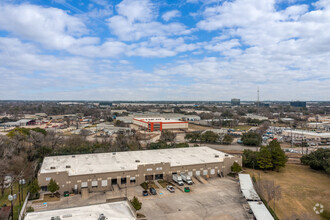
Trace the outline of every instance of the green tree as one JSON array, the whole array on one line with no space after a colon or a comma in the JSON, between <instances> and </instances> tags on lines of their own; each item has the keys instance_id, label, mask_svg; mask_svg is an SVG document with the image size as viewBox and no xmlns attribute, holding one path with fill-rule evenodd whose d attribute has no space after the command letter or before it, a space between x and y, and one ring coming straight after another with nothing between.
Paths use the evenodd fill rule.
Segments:
<instances>
[{"instance_id":1,"label":"green tree","mask_svg":"<svg viewBox=\"0 0 330 220\"><path fill-rule=\"evenodd\" d=\"M29 136L30 134L30 129L21 127L16 127L18 128L15 128L12 130L8 132L7 136L11 138L14 137L15 134L18 133L24 136Z\"/></svg>"},{"instance_id":2,"label":"green tree","mask_svg":"<svg viewBox=\"0 0 330 220\"><path fill-rule=\"evenodd\" d=\"M242 171L242 167L236 162L235 161L231 167L231 171L234 173L237 173L241 171Z\"/></svg>"},{"instance_id":3,"label":"green tree","mask_svg":"<svg viewBox=\"0 0 330 220\"><path fill-rule=\"evenodd\" d=\"M41 133L46 136L47 135L47 131L44 129L37 127L38 128L33 128L30 130Z\"/></svg>"},{"instance_id":4,"label":"green tree","mask_svg":"<svg viewBox=\"0 0 330 220\"><path fill-rule=\"evenodd\" d=\"M257 158L258 154L259 153L254 151L248 150L244 150L243 153L243 163L244 167L255 168L257 169L258 167Z\"/></svg>"},{"instance_id":5,"label":"green tree","mask_svg":"<svg viewBox=\"0 0 330 220\"><path fill-rule=\"evenodd\" d=\"M302 164L308 165L313 169L318 170L322 170L326 171L326 173L330 174L330 149L324 149L320 148L315 151L307 155L302 156L300 159Z\"/></svg>"},{"instance_id":6,"label":"green tree","mask_svg":"<svg viewBox=\"0 0 330 220\"><path fill-rule=\"evenodd\" d=\"M135 209L136 210L140 210L142 206L142 204L138 199L138 198L134 196L133 198L134 199L130 201L132 205Z\"/></svg>"},{"instance_id":7,"label":"green tree","mask_svg":"<svg viewBox=\"0 0 330 220\"><path fill-rule=\"evenodd\" d=\"M29 190L32 196L32 198L34 198L38 197L39 191L40 191L40 187L38 183L38 180L36 179L30 184L29 189Z\"/></svg>"},{"instance_id":8,"label":"green tree","mask_svg":"<svg viewBox=\"0 0 330 220\"><path fill-rule=\"evenodd\" d=\"M59 191L59 186L56 182L55 180L51 179L48 185L48 189L52 194L52 198L54 195L54 194L58 189Z\"/></svg>"},{"instance_id":9,"label":"green tree","mask_svg":"<svg viewBox=\"0 0 330 220\"><path fill-rule=\"evenodd\" d=\"M211 143L215 143L219 141L219 135L211 131L207 131L203 133L200 138L201 142Z\"/></svg>"},{"instance_id":10,"label":"green tree","mask_svg":"<svg viewBox=\"0 0 330 220\"><path fill-rule=\"evenodd\" d=\"M188 133L185 135L185 139L189 141L190 142L197 142L200 138L200 134L198 133Z\"/></svg>"},{"instance_id":11,"label":"green tree","mask_svg":"<svg viewBox=\"0 0 330 220\"><path fill-rule=\"evenodd\" d=\"M267 147L263 146L262 146L257 156L257 162L260 169L266 170L273 167L272 160L272 156L270 152Z\"/></svg>"},{"instance_id":12,"label":"green tree","mask_svg":"<svg viewBox=\"0 0 330 220\"><path fill-rule=\"evenodd\" d=\"M248 132L243 134L241 139L244 145L251 146L260 146L262 142L262 140L261 135L258 134L254 132Z\"/></svg>"},{"instance_id":13,"label":"green tree","mask_svg":"<svg viewBox=\"0 0 330 220\"><path fill-rule=\"evenodd\" d=\"M287 158L284 151L281 148L280 143L276 140L272 140L267 147L271 154L273 167L271 168L277 171L279 171L280 168L285 167L286 161L287 163Z\"/></svg>"},{"instance_id":14,"label":"green tree","mask_svg":"<svg viewBox=\"0 0 330 220\"><path fill-rule=\"evenodd\" d=\"M228 145L229 145L233 142L233 138L234 139L232 135L226 134L223 138L222 143Z\"/></svg>"}]
</instances>

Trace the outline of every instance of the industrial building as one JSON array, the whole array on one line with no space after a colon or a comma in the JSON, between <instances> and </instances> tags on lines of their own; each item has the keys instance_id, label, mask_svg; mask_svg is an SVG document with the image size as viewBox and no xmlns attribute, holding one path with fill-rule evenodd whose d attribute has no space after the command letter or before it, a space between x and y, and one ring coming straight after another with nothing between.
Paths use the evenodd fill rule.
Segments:
<instances>
[{"instance_id":1,"label":"industrial building","mask_svg":"<svg viewBox=\"0 0 330 220\"><path fill-rule=\"evenodd\" d=\"M24 220L48 220L55 219L53 220L59 219L80 220L85 219L83 220L111 219L115 219L136 220L137 218L133 207L131 207L129 201L117 201L119 202L106 203L98 204L83 206L68 208L35 212L30 212L25 216Z\"/></svg>"},{"instance_id":2,"label":"industrial building","mask_svg":"<svg viewBox=\"0 0 330 220\"><path fill-rule=\"evenodd\" d=\"M300 101L292 101L294 102L290 102L290 106L295 107L306 107L306 102Z\"/></svg>"},{"instance_id":3,"label":"industrial building","mask_svg":"<svg viewBox=\"0 0 330 220\"><path fill-rule=\"evenodd\" d=\"M59 192L62 193L66 191L77 193L83 190L88 192L113 190L113 185L118 185L120 188L125 187L138 185L146 181L150 181L160 179L171 179L172 174L176 174L184 172L191 176L195 176L214 177L218 175L223 176L231 172L231 165L236 162L242 165L242 157L234 156L203 146L205 147L174 148L169 149L119 152L60 156L45 157L38 175L38 181L43 191L48 191L47 186L50 180L54 179L60 187Z\"/></svg>"},{"instance_id":4,"label":"industrial building","mask_svg":"<svg viewBox=\"0 0 330 220\"><path fill-rule=\"evenodd\" d=\"M233 98L232 100L231 98L231 105L235 106L239 106L240 104L240 99Z\"/></svg>"},{"instance_id":5,"label":"industrial building","mask_svg":"<svg viewBox=\"0 0 330 220\"><path fill-rule=\"evenodd\" d=\"M188 129L188 122L186 121L181 121L172 119L164 118L134 118L133 120L133 124L137 125L151 132L156 131L160 131L168 129Z\"/></svg>"}]
</instances>

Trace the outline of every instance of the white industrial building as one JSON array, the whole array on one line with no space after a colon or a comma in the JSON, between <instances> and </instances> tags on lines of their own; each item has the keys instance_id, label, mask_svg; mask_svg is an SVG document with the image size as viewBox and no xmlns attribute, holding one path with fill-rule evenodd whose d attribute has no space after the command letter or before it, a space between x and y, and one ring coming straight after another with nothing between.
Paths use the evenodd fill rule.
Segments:
<instances>
[{"instance_id":1,"label":"white industrial building","mask_svg":"<svg viewBox=\"0 0 330 220\"><path fill-rule=\"evenodd\" d=\"M166 118L157 117L153 118L134 118L133 120L133 124L138 125L138 126L144 128L142 129L146 129L151 132L155 131L159 131L172 129L188 129L188 122L186 121L182 121Z\"/></svg>"},{"instance_id":2,"label":"white industrial building","mask_svg":"<svg viewBox=\"0 0 330 220\"><path fill-rule=\"evenodd\" d=\"M135 212L128 202L129 201L121 201L117 202L107 203L98 204L68 208L45 211L35 212L30 212L25 216L24 220L52 220L50 219L59 220L63 219L74 220L89 220L108 219L137 220Z\"/></svg>"}]
</instances>

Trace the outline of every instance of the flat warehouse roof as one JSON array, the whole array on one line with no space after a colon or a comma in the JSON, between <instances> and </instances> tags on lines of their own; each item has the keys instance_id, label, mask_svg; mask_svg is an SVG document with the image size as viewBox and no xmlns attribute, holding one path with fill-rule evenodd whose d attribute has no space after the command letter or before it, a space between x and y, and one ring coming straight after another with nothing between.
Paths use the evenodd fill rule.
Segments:
<instances>
[{"instance_id":1,"label":"flat warehouse roof","mask_svg":"<svg viewBox=\"0 0 330 220\"><path fill-rule=\"evenodd\" d=\"M260 198L256 192L253 185L250 175L251 174L239 174L239 179L241 190L244 196L247 200L251 200L258 201L260 200Z\"/></svg>"},{"instance_id":2,"label":"flat warehouse roof","mask_svg":"<svg viewBox=\"0 0 330 220\"><path fill-rule=\"evenodd\" d=\"M274 220L274 219L267 208L266 207L261 201L257 202L258 201L249 201L248 203L254 215L257 220Z\"/></svg>"},{"instance_id":3,"label":"flat warehouse roof","mask_svg":"<svg viewBox=\"0 0 330 220\"><path fill-rule=\"evenodd\" d=\"M187 123L189 122L172 119L164 118L155 117L153 118L136 118L132 119L134 120L147 123L148 122L155 122L170 123Z\"/></svg>"},{"instance_id":4,"label":"flat warehouse roof","mask_svg":"<svg viewBox=\"0 0 330 220\"><path fill-rule=\"evenodd\" d=\"M222 152L221 152L205 146L201 147L178 148L155 150L133 151L110 153L83 154L77 155L55 156L49 157L45 157L39 173L50 173L67 171L69 176L88 174L113 172L135 170L137 170L138 165L160 163L165 162L169 162L171 166L180 166L200 164L222 162L226 154ZM234 157L229 155L226 157Z\"/></svg>"},{"instance_id":5,"label":"flat warehouse roof","mask_svg":"<svg viewBox=\"0 0 330 220\"><path fill-rule=\"evenodd\" d=\"M53 217L59 216L61 220L62 219L79 220L83 219L86 220L97 220L102 213L103 215L109 219L135 220L136 219L129 206L126 201L120 201L122 202L117 202L100 204L84 206L62 209L52 210L48 211L34 212L27 213L25 220L49 220Z\"/></svg>"}]
</instances>

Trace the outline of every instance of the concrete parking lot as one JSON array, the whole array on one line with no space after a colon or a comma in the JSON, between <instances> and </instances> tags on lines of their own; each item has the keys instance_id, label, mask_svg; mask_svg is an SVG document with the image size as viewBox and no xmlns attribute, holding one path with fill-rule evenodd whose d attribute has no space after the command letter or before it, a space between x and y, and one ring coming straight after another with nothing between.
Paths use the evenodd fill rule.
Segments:
<instances>
[{"instance_id":1,"label":"concrete parking lot","mask_svg":"<svg viewBox=\"0 0 330 220\"><path fill-rule=\"evenodd\" d=\"M157 189L157 195L144 197L139 195L139 198L142 203L142 208L139 212L143 213L148 219L160 219L158 220L167 219L169 220L174 219L188 219L192 220L203 219L211 220L220 219L250 219L246 211L243 207L244 200L239 191L239 186L237 182L228 178L214 178L208 180L206 185L198 182L192 186L190 186L192 192L188 193L184 193L176 188L176 193L170 193L165 188Z\"/></svg>"},{"instance_id":2,"label":"concrete parking lot","mask_svg":"<svg viewBox=\"0 0 330 220\"><path fill-rule=\"evenodd\" d=\"M67 197L61 197L61 200L56 202L48 202L46 206L41 203L33 204L29 203L37 211L65 208L99 203L103 203L110 199L127 196L131 200L135 195L142 203L142 209L138 211L143 214L149 219L166 220L176 219L178 220L182 219L196 220L203 219L207 220L224 219L251 219L244 206L246 205L242 196L239 190L239 183L229 177L224 178L212 178L206 181L199 181L193 177L194 185L189 186L192 192L188 193L183 192L184 187L180 187L174 184L175 189L175 193L171 193L157 183L157 195L142 196L142 187L140 186L125 188L118 190L106 192L90 193L88 198L84 199L79 195Z\"/></svg>"}]
</instances>

